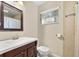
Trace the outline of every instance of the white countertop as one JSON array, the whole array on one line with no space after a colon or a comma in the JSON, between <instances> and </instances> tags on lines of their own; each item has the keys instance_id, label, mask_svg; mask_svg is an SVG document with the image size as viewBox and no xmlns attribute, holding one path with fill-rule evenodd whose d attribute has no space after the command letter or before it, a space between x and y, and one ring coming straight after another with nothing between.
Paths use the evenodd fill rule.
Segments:
<instances>
[{"instance_id":1,"label":"white countertop","mask_svg":"<svg viewBox=\"0 0 79 59\"><path fill-rule=\"evenodd\" d=\"M0 54L2 54L11 50L22 46L28 44L37 40L39 40L37 38L29 37L20 37L20 38L16 40L11 40L13 39L10 40L0 41Z\"/></svg>"}]
</instances>

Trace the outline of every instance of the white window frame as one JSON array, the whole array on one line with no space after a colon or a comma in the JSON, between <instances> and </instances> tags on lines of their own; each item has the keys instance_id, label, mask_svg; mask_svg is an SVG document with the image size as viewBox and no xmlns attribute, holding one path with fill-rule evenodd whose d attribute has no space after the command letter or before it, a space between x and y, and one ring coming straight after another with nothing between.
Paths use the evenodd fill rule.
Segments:
<instances>
[{"instance_id":1,"label":"white window frame","mask_svg":"<svg viewBox=\"0 0 79 59\"><path fill-rule=\"evenodd\" d=\"M40 19L42 24L57 24L59 20L59 7L55 7L57 8L47 10L45 11L40 12L40 15L46 13L58 10L58 20L55 21L57 22L48 22L42 23L43 19L42 21L41 16Z\"/></svg>"}]
</instances>

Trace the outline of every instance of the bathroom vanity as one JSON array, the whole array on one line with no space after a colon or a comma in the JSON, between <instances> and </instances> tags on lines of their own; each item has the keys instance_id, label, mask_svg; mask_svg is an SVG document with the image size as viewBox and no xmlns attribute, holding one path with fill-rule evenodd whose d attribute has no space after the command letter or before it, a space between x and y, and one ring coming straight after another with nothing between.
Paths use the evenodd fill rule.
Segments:
<instances>
[{"instance_id":1,"label":"bathroom vanity","mask_svg":"<svg viewBox=\"0 0 79 59\"><path fill-rule=\"evenodd\" d=\"M12 40L0 41L0 57L36 57L37 55L37 38L31 38L27 37L29 38L23 37L25 38L20 38L16 40Z\"/></svg>"}]
</instances>

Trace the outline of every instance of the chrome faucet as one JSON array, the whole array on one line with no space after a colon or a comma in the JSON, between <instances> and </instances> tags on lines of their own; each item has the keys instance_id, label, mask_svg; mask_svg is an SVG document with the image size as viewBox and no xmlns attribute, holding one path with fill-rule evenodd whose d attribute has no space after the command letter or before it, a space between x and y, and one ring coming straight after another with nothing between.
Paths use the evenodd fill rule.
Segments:
<instances>
[{"instance_id":1,"label":"chrome faucet","mask_svg":"<svg viewBox=\"0 0 79 59\"><path fill-rule=\"evenodd\" d=\"M12 38L14 40L19 39L19 35L17 35Z\"/></svg>"}]
</instances>

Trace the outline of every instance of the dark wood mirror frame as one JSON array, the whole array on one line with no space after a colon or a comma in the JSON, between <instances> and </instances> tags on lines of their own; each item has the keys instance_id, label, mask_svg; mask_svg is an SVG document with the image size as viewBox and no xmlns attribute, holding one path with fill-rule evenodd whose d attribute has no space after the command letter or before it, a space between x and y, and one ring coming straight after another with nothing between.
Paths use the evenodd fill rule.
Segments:
<instances>
[{"instance_id":1,"label":"dark wood mirror frame","mask_svg":"<svg viewBox=\"0 0 79 59\"><path fill-rule=\"evenodd\" d=\"M3 1L0 1L0 31L23 31L23 11L7 3ZM4 14L3 10L4 4L6 4L11 7L16 9L21 12L21 26L20 27L22 28L18 29L7 29L9 28L5 29L4 26Z\"/></svg>"}]
</instances>

